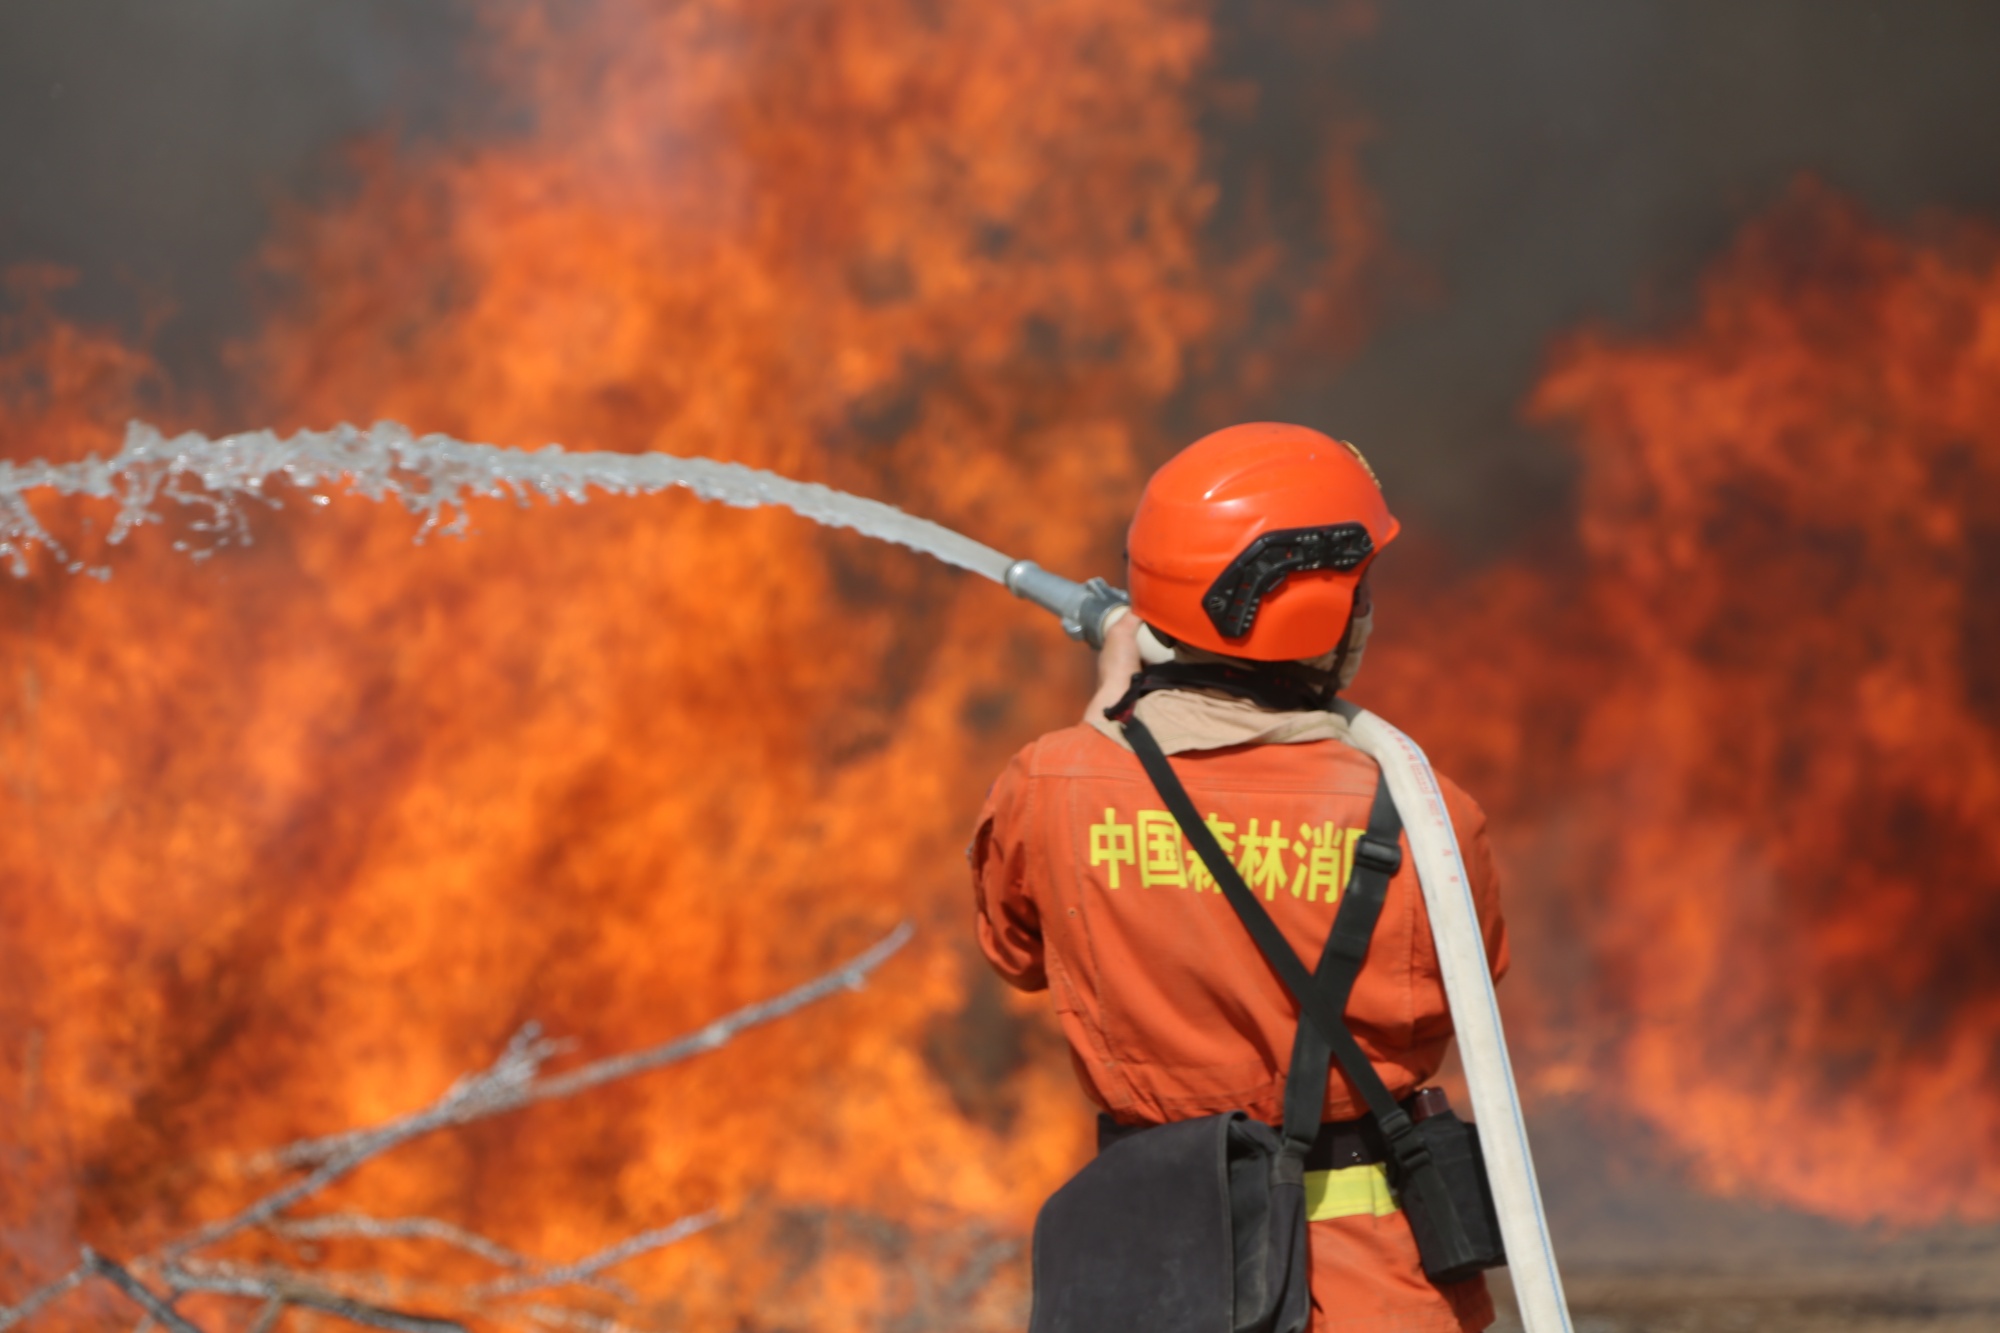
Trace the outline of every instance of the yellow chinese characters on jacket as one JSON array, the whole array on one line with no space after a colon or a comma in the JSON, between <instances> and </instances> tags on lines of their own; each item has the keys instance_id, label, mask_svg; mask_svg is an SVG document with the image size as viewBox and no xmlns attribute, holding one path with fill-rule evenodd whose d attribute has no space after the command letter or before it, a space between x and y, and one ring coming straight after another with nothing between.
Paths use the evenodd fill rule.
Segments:
<instances>
[{"instance_id":1,"label":"yellow chinese characters on jacket","mask_svg":"<svg viewBox=\"0 0 2000 1333\"><path fill-rule=\"evenodd\" d=\"M1249 887L1273 902L1281 891L1310 902L1334 904L1352 872L1354 845L1365 829L1337 826L1330 820L1300 822L1290 833L1283 819L1253 816L1240 836L1236 824L1211 811L1204 821ZM1179 888L1220 893L1205 864L1189 843L1169 811L1143 807L1127 815L1107 806L1100 821L1089 826L1087 862L1092 870L1102 869L1108 889L1116 890L1133 883L1145 888Z\"/></svg>"}]
</instances>

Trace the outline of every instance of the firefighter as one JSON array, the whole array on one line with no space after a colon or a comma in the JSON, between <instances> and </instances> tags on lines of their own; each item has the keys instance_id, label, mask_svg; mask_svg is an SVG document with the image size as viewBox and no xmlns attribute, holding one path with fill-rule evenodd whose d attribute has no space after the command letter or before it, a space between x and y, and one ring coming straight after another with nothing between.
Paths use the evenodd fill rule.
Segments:
<instances>
[{"instance_id":1,"label":"firefighter","mask_svg":"<svg viewBox=\"0 0 2000 1333\"><path fill-rule=\"evenodd\" d=\"M1299 1011L1160 802L1117 722L1134 715L1156 736L1224 849L1302 959L1320 955L1379 778L1374 762L1345 743L1346 721L1327 707L1356 676L1374 620L1368 571L1398 530L1370 467L1353 447L1301 426L1256 422L1203 437L1149 480L1127 537L1132 613L1112 626L1099 660L1099 688L1081 724L1042 736L1017 754L992 788L970 847L980 946L1003 980L1022 991L1049 990L1084 1091L1100 1109L1100 1144L1135 1128L1238 1110L1277 1125ZM1479 1331L1494 1317L1483 1277L1438 1286L1427 1279L1381 1161L1356 1131L1366 1110L1336 1065L1329 1074L1320 1141L1305 1178L1314 1329ZM1453 1030L1412 857L1403 856L1346 1011L1348 1026L1395 1097L1411 1096L1440 1069ZM1461 789L1443 780L1496 979L1506 967L1507 949L1482 811Z\"/></svg>"}]
</instances>

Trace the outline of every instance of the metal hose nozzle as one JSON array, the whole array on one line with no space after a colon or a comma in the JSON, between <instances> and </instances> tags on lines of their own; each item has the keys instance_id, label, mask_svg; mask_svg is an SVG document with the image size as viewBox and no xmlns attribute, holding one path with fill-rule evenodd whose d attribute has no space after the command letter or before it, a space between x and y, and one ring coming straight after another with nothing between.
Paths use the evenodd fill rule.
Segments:
<instances>
[{"instance_id":1,"label":"metal hose nozzle","mask_svg":"<svg viewBox=\"0 0 2000 1333\"><path fill-rule=\"evenodd\" d=\"M1049 572L1025 558L1008 566L1002 581L1010 592L1057 615L1065 632L1073 639L1082 639L1094 648L1102 648L1106 629L1131 606L1129 594L1099 577L1080 583Z\"/></svg>"}]
</instances>

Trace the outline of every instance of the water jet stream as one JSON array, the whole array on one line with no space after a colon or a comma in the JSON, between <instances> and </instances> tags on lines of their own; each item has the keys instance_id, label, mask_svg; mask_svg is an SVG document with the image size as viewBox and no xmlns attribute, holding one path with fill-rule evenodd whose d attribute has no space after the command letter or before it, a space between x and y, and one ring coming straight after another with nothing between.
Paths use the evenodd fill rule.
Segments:
<instances>
[{"instance_id":1,"label":"water jet stream","mask_svg":"<svg viewBox=\"0 0 2000 1333\"><path fill-rule=\"evenodd\" d=\"M399 423L379 422L365 430L344 423L326 431L301 430L286 438L266 429L212 439L191 431L169 439L149 424L134 421L118 454L64 464L0 462L0 554L17 578L28 575L28 552L45 548L72 572L107 578L110 571L72 560L36 516L27 495L35 490L116 500L120 510L107 539L115 545L141 524L164 521L163 500L199 511L190 527L211 537L207 546L177 540L174 545L201 559L217 548L252 540L240 502L251 498L276 507L283 503L264 489L274 479L306 489L336 484L377 502L393 498L424 518L417 541L434 529L456 536L466 531L468 499L481 498L586 502L591 488L613 495L651 494L681 486L702 499L748 508L777 505L818 523L909 548L988 579L1056 614L1069 634L1101 647L1103 631L1128 603L1124 594L1098 579L1080 584L881 502L739 464L659 453L568 452L554 443L534 452L460 441L441 434L414 435Z\"/></svg>"},{"instance_id":2,"label":"water jet stream","mask_svg":"<svg viewBox=\"0 0 2000 1333\"><path fill-rule=\"evenodd\" d=\"M374 501L394 499L425 519L417 539L435 529L456 535L466 530L466 504L472 497L585 502L591 489L614 495L651 494L681 486L700 498L740 507L781 506L821 524L901 545L1001 583L1012 558L961 534L883 503L739 464L658 453L569 452L554 444L532 451L459 441L441 434L416 435L395 422L379 422L365 429L343 424L326 431L301 430L285 438L267 429L212 438L191 432L168 438L151 425L134 421L117 455L62 464L0 462L0 553L18 578L28 574L27 553L39 546L64 560L71 572L85 572L40 523L27 498L35 490L115 500L120 509L108 539L115 544L142 524L165 521L167 501L198 511L192 528L211 535L209 546L176 542L199 559L220 546L250 542L242 500L279 505L266 486L279 480L307 490L337 485Z\"/></svg>"}]
</instances>

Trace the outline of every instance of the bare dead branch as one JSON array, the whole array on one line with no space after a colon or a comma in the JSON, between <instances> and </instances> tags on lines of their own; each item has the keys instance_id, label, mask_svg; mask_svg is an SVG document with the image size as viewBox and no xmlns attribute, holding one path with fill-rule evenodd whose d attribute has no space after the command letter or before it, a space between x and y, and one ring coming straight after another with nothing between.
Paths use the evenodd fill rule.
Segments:
<instances>
[{"instance_id":1,"label":"bare dead branch","mask_svg":"<svg viewBox=\"0 0 2000 1333\"><path fill-rule=\"evenodd\" d=\"M475 1287L470 1294L477 1296L497 1296L517 1294L526 1291L583 1282L605 1269L641 1254L670 1245L708 1228L719 1220L719 1214L712 1211L680 1219L666 1227L639 1234L576 1262Z\"/></svg>"},{"instance_id":2,"label":"bare dead branch","mask_svg":"<svg viewBox=\"0 0 2000 1333\"><path fill-rule=\"evenodd\" d=\"M433 1240L465 1251L499 1267L517 1271L533 1268L535 1261L486 1237L438 1219L419 1217L384 1219L362 1214L345 1213L320 1215L302 1219L274 1221L266 1229L287 1240L354 1238L381 1240L416 1239Z\"/></svg>"},{"instance_id":3,"label":"bare dead branch","mask_svg":"<svg viewBox=\"0 0 2000 1333\"><path fill-rule=\"evenodd\" d=\"M138 1305L152 1319L174 1333L200 1333L199 1329L135 1277L123 1266L86 1246L82 1251L83 1267L92 1275L102 1278L117 1288Z\"/></svg>"},{"instance_id":4,"label":"bare dead branch","mask_svg":"<svg viewBox=\"0 0 2000 1333\"><path fill-rule=\"evenodd\" d=\"M630 1333L632 1326L616 1320L564 1307L536 1305L525 1305L520 1311L542 1327L583 1329L588 1333Z\"/></svg>"},{"instance_id":5,"label":"bare dead branch","mask_svg":"<svg viewBox=\"0 0 2000 1333\"><path fill-rule=\"evenodd\" d=\"M360 1325L405 1333L468 1333L464 1325L451 1319L405 1313L351 1298L294 1277L280 1280L233 1271L215 1270L195 1271L169 1264L162 1272L175 1291L195 1291L263 1300L308 1309Z\"/></svg>"},{"instance_id":6,"label":"bare dead branch","mask_svg":"<svg viewBox=\"0 0 2000 1333\"><path fill-rule=\"evenodd\" d=\"M514 1036L499 1058L485 1072L459 1079L429 1111L373 1129L337 1136L345 1145L323 1159L312 1173L263 1197L234 1216L206 1226L165 1247L162 1253L170 1262L252 1226L264 1225L282 1212L348 1174L368 1160L435 1129L465 1121L454 1113L467 1102L507 1109L506 1092L530 1084L543 1061L559 1049L558 1044L541 1039L538 1025L530 1023Z\"/></svg>"},{"instance_id":7,"label":"bare dead branch","mask_svg":"<svg viewBox=\"0 0 2000 1333\"><path fill-rule=\"evenodd\" d=\"M485 1299L464 1284L423 1277L394 1276L378 1271L346 1269L303 1269L281 1263L190 1260L165 1270L171 1285L204 1293L255 1299L258 1292L270 1291L284 1308L320 1309L328 1299L409 1318L425 1318L406 1314L410 1307L451 1308L449 1318L461 1320L475 1314L490 1320L506 1321L526 1314L521 1303L507 1298ZM624 1302L635 1303L641 1298L611 1282L603 1290Z\"/></svg>"},{"instance_id":8,"label":"bare dead branch","mask_svg":"<svg viewBox=\"0 0 2000 1333\"><path fill-rule=\"evenodd\" d=\"M293 1144L276 1154L281 1162L293 1166L318 1165L309 1175L264 1197L231 1217L209 1225L165 1247L161 1253L170 1262L250 1227L266 1224L278 1214L344 1176L372 1158L430 1132L494 1116L536 1102L562 1098L720 1048L744 1030L768 1023L840 991L861 989L870 973L905 945L915 932L910 922L903 922L877 943L834 970L777 997L741 1008L686 1036L646 1050L607 1058L554 1078L539 1080L540 1065L557 1050L532 1024L522 1029L491 1068L457 1082L430 1108L376 1127Z\"/></svg>"},{"instance_id":9,"label":"bare dead branch","mask_svg":"<svg viewBox=\"0 0 2000 1333\"><path fill-rule=\"evenodd\" d=\"M524 1025L489 1068L460 1079L428 1108L372 1128L294 1143L273 1155L279 1165L312 1168L307 1175L260 1198L232 1216L205 1226L133 1262L158 1269L176 1292L197 1291L263 1301L254 1333L268 1333L287 1308L298 1307L401 1333L462 1333L462 1326L450 1320L397 1312L329 1290L285 1269L252 1275L226 1266L185 1265L189 1253L257 1226L288 1236L351 1234L386 1239L425 1238L449 1243L516 1272L516 1276L457 1293L473 1301L562 1285L590 1284L624 1296L624 1289L599 1274L606 1268L714 1225L715 1214L702 1214L632 1238L570 1264L531 1270L534 1261L467 1230L431 1218L378 1219L352 1214L280 1222L281 1214L379 1155L432 1131L495 1116L537 1102L557 1100L718 1049L743 1031L775 1021L841 990L859 990L873 971L908 943L915 930L906 922L838 968L779 996L740 1008L692 1033L655 1047L597 1061L553 1078L541 1077L542 1066L564 1047L543 1037L537 1024ZM86 1248L83 1265L0 1309L0 1333L13 1328L92 1276L111 1282L172 1333L201 1333L135 1277L129 1269ZM596 1325L599 1317L546 1305L523 1308L532 1318Z\"/></svg>"},{"instance_id":10,"label":"bare dead branch","mask_svg":"<svg viewBox=\"0 0 2000 1333\"><path fill-rule=\"evenodd\" d=\"M355 1152L372 1151L375 1142L393 1134L399 1142L447 1124L464 1124L535 1102L568 1097L594 1087L718 1049L745 1030L774 1021L841 990L860 990L869 974L907 943L915 929L908 921L844 965L777 997L741 1008L688 1035L649 1049L606 1058L560 1076L538 1081L541 1064L553 1050L532 1025L514 1036L505 1055L488 1070L459 1081L432 1107L372 1129L301 1141L281 1149L277 1157L287 1166L308 1166L341 1159Z\"/></svg>"},{"instance_id":11,"label":"bare dead branch","mask_svg":"<svg viewBox=\"0 0 2000 1333\"><path fill-rule=\"evenodd\" d=\"M291 1295L304 1289L369 1305L387 1306L396 1303L435 1303L441 1301L463 1301L464 1286L418 1278L395 1277L376 1271L341 1269L310 1269L273 1262L255 1262L190 1260L162 1268L164 1278L178 1289L200 1289L209 1294L234 1295L250 1298L258 1291L268 1290L289 1301Z\"/></svg>"},{"instance_id":12,"label":"bare dead branch","mask_svg":"<svg viewBox=\"0 0 2000 1333\"><path fill-rule=\"evenodd\" d=\"M393 1333L467 1333L465 1326L453 1320L406 1314L336 1296L302 1291L284 1301L286 1305L309 1309L359 1325L389 1330Z\"/></svg>"},{"instance_id":13,"label":"bare dead branch","mask_svg":"<svg viewBox=\"0 0 2000 1333\"><path fill-rule=\"evenodd\" d=\"M529 1089L526 1101L543 1101L568 1097L591 1088L721 1048L743 1031L775 1021L837 992L862 990L868 974L903 947L914 934L914 926L907 921L898 925L890 934L839 969L783 995L738 1010L691 1035L646 1051L611 1057L541 1083Z\"/></svg>"},{"instance_id":14,"label":"bare dead branch","mask_svg":"<svg viewBox=\"0 0 2000 1333\"><path fill-rule=\"evenodd\" d=\"M80 1265L59 1278L31 1292L14 1306L0 1306L0 1333L27 1319L48 1303L59 1298L81 1284L89 1275L88 1269Z\"/></svg>"},{"instance_id":15,"label":"bare dead branch","mask_svg":"<svg viewBox=\"0 0 2000 1333\"><path fill-rule=\"evenodd\" d=\"M265 1229L289 1241L334 1238L356 1238L380 1240L427 1239L460 1248L497 1266L519 1273L537 1268L540 1261L510 1249L483 1236L438 1219L419 1217L384 1219L362 1214L329 1214L291 1221L270 1222ZM602 1277L582 1276L576 1281L630 1303L639 1297L623 1284Z\"/></svg>"}]
</instances>

